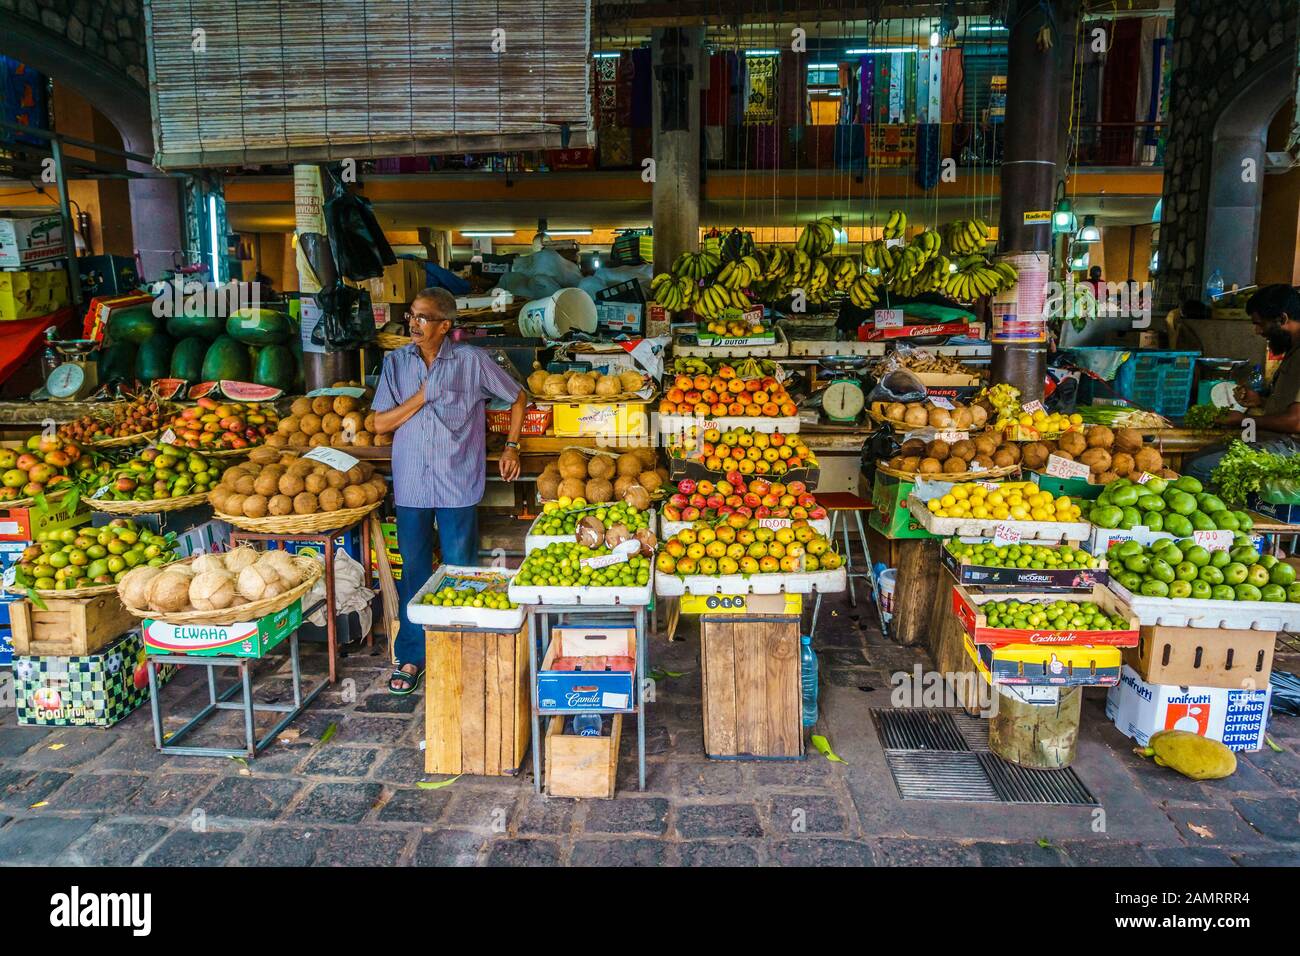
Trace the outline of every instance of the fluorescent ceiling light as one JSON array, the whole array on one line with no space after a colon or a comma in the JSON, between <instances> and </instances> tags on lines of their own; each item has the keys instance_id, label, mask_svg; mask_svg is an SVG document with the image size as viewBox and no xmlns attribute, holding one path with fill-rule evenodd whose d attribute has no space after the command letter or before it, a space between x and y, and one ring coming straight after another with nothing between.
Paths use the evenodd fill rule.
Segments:
<instances>
[{"instance_id":1,"label":"fluorescent ceiling light","mask_svg":"<svg viewBox=\"0 0 1300 956\"><path fill-rule=\"evenodd\" d=\"M967 32L1006 32L1008 28L1004 25L990 24L967 25Z\"/></svg>"},{"instance_id":2,"label":"fluorescent ceiling light","mask_svg":"<svg viewBox=\"0 0 1300 956\"><path fill-rule=\"evenodd\" d=\"M889 46L887 47L878 47L854 49L850 49L845 52L848 55L883 54L884 53L915 53L918 49L914 46Z\"/></svg>"},{"instance_id":3,"label":"fluorescent ceiling light","mask_svg":"<svg viewBox=\"0 0 1300 956\"><path fill-rule=\"evenodd\" d=\"M580 236L588 236L592 235L593 230L589 229L548 229L546 234L549 236L573 235Z\"/></svg>"},{"instance_id":4,"label":"fluorescent ceiling light","mask_svg":"<svg viewBox=\"0 0 1300 956\"><path fill-rule=\"evenodd\" d=\"M808 70L821 70L838 69L839 65L838 63L817 63L808 65Z\"/></svg>"},{"instance_id":5,"label":"fluorescent ceiling light","mask_svg":"<svg viewBox=\"0 0 1300 956\"><path fill-rule=\"evenodd\" d=\"M218 239L217 202L215 194L209 194L210 241L211 245L210 252L212 263L212 282L219 285L221 281L220 268L220 261L223 250L218 250Z\"/></svg>"},{"instance_id":6,"label":"fluorescent ceiling light","mask_svg":"<svg viewBox=\"0 0 1300 956\"><path fill-rule=\"evenodd\" d=\"M745 56L768 56L779 55L780 51L776 49L759 49L755 50L749 50L745 51Z\"/></svg>"},{"instance_id":7,"label":"fluorescent ceiling light","mask_svg":"<svg viewBox=\"0 0 1300 956\"><path fill-rule=\"evenodd\" d=\"M593 54L593 58L617 58L621 56L621 52L616 51L614 52L598 52Z\"/></svg>"},{"instance_id":8,"label":"fluorescent ceiling light","mask_svg":"<svg viewBox=\"0 0 1300 956\"><path fill-rule=\"evenodd\" d=\"M465 237L473 238L510 237L515 235L515 231L462 231L461 235Z\"/></svg>"}]
</instances>

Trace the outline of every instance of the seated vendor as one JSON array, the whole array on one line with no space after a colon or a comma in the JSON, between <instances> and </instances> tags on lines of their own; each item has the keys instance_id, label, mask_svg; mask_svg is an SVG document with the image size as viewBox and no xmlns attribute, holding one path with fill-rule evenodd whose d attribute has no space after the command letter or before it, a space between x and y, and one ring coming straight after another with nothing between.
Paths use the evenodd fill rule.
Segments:
<instances>
[{"instance_id":1,"label":"seated vendor","mask_svg":"<svg viewBox=\"0 0 1300 956\"><path fill-rule=\"evenodd\" d=\"M1300 450L1300 291L1284 283L1261 287L1249 300L1246 308L1257 334L1265 338L1270 352L1284 356L1266 394L1262 395L1244 387L1237 387L1236 400L1247 407L1247 412L1228 412L1223 422L1230 427L1238 427L1246 420L1252 420L1255 430L1251 448L1289 456ZM1227 442L1209 447L1185 464L1183 471L1207 484L1214 469L1227 451Z\"/></svg>"},{"instance_id":2,"label":"seated vendor","mask_svg":"<svg viewBox=\"0 0 1300 956\"><path fill-rule=\"evenodd\" d=\"M388 683L391 694L410 695L424 674L425 644L422 627L407 620L405 609L433 572L434 530L436 525L443 565L475 566L478 556L477 508L485 489L486 424L485 405L492 398L512 403L508 439L498 467L503 481L515 481L520 471L518 444L527 395L484 349L454 341L449 337L456 320L456 300L446 289L430 288L418 293L407 314L412 343L386 355L372 406L377 433L396 433L391 447L398 545L404 572L398 585L403 615L394 650L395 668Z\"/></svg>"}]
</instances>

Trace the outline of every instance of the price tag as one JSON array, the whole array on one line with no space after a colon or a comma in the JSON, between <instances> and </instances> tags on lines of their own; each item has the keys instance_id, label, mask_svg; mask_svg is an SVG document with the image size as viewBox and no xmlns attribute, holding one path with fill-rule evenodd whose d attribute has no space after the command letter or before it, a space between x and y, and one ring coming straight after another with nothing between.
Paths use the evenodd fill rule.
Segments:
<instances>
[{"instance_id":1,"label":"price tag","mask_svg":"<svg viewBox=\"0 0 1300 956\"><path fill-rule=\"evenodd\" d=\"M934 438L952 444L969 438L969 433L964 431L950 430L937 431Z\"/></svg>"},{"instance_id":2,"label":"price tag","mask_svg":"<svg viewBox=\"0 0 1300 956\"><path fill-rule=\"evenodd\" d=\"M366 392L363 388L352 386L339 386L318 389L308 392L306 397L311 398L323 396L344 396L356 398L363 398Z\"/></svg>"},{"instance_id":3,"label":"price tag","mask_svg":"<svg viewBox=\"0 0 1300 956\"><path fill-rule=\"evenodd\" d=\"M1193 534L1194 542L1212 552L1217 551L1226 551L1231 548L1234 537L1233 532L1228 530L1195 530Z\"/></svg>"},{"instance_id":4,"label":"price tag","mask_svg":"<svg viewBox=\"0 0 1300 956\"><path fill-rule=\"evenodd\" d=\"M1045 470L1046 475L1062 478L1078 478L1087 479L1091 473L1088 465L1053 454L1049 454Z\"/></svg>"},{"instance_id":5,"label":"price tag","mask_svg":"<svg viewBox=\"0 0 1300 956\"><path fill-rule=\"evenodd\" d=\"M904 324L904 312L900 309L876 309L874 313L875 325L876 328L901 328Z\"/></svg>"},{"instance_id":6,"label":"price tag","mask_svg":"<svg viewBox=\"0 0 1300 956\"><path fill-rule=\"evenodd\" d=\"M982 481L977 483L978 485L987 490L992 491L997 491L1002 489L1002 485L1000 483L991 481Z\"/></svg>"},{"instance_id":7,"label":"price tag","mask_svg":"<svg viewBox=\"0 0 1300 956\"><path fill-rule=\"evenodd\" d=\"M324 446L319 446L301 457L304 459L323 463L342 472L346 472L358 464L359 460L335 448Z\"/></svg>"},{"instance_id":8,"label":"price tag","mask_svg":"<svg viewBox=\"0 0 1300 956\"><path fill-rule=\"evenodd\" d=\"M951 401L948 398L939 396L930 396L929 399L930 403L939 408L947 410L953 410L955 407Z\"/></svg>"},{"instance_id":9,"label":"price tag","mask_svg":"<svg viewBox=\"0 0 1300 956\"><path fill-rule=\"evenodd\" d=\"M887 248L898 248L904 246L904 240L901 236L897 238L885 239L885 244Z\"/></svg>"},{"instance_id":10,"label":"price tag","mask_svg":"<svg viewBox=\"0 0 1300 956\"><path fill-rule=\"evenodd\" d=\"M979 473L988 470L987 468L977 461L972 460L968 466L968 470L973 473Z\"/></svg>"},{"instance_id":11,"label":"price tag","mask_svg":"<svg viewBox=\"0 0 1300 956\"><path fill-rule=\"evenodd\" d=\"M1021 539L1021 531L1001 522L996 527L993 542L994 546L998 547L1018 544Z\"/></svg>"},{"instance_id":12,"label":"price tag","mask_svg":"<svg viewBox=\"0 0 1300 956\"><path fill-rule=\"evenodd\" d=\"M620 551L615 551L610 554L583 559L581 565L594 569L598 569L617 564L626 563L628 559L628 554Z\"/></svg>"},{"instance_id":13,"label":"price tag","mask_svg":"<svg viewBox=\"0 0 1300 956\"><path fill-rule=\"evenodd\" d=\"M780 518L767 517L759 519L759 527L762 527L777 530L791 526L792 522L790 518Z\"/></svg>"},{"instance_id":14,"label":"price tag","mask_svg":"<svg viewBox=\"0 0 1300 956\"><path fill-rule=\"evenodd\" d=\"M98 488L91 496L92 499L98 500L108 494L111 486L106 484Z\"/></svg>"},{"instance_id":15,"label":"price tag","mask_svg":"<svg viewBox=\"0 0 1300 956\"><path fill-rule=\"evenodd\" d=\"M1035 400L1022 405L1022 411L1028 414L1031 414L1037 411L1045 411L1041 401Z\"/></svg>"},{"instance_id":16,"label":"price tag","mask_svg":"<svg viewBox=\"0 0 1300 956\"><path fill-rule=\"evenodd\" d=\"M168 428L159 435L158 441L163 444L173 444L176 440L176 436L174 432L171 428Z\"/></svg>"},{"instance_id":17,"label":"price tag","mask_svg":"<svg viewBox=\"0 0 1300 956\"><path fill-rule=\"evenodd\" d=\"M12 565L4 570L2 579L4 588L10 588L15 584L17 567L16 565Z\"/></svg>"},{"instance_id":18,"label":"price tag","mask_svg":"<svg viewBox=\"0 0 1300 956\"><path fill-rule=\"evenodd\" d=\"M1139 484L1145 484L1157 476L1155 476L1147 472L1143 472L1135 481Z\"/></svg>"}]
</instances>

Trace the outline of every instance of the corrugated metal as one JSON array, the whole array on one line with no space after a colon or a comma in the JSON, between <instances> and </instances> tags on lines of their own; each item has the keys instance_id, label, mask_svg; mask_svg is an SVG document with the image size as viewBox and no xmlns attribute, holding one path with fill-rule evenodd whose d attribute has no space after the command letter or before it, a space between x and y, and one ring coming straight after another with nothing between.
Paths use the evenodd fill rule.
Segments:
<instances>
[{"instance_id":1,"label":"corrugated metal","mask_svg":"<svg viewBox=\"0 0 1300 956\"><path fill-rule=\"evenodd\" d=\"M562 127L569 127L569 146L590 145L590 0L176 0L145 0L157 164L165 168L301 161L562 146ZM493 52L493 29L504 29L505 52Z\"/></svg>"}]
</instances>

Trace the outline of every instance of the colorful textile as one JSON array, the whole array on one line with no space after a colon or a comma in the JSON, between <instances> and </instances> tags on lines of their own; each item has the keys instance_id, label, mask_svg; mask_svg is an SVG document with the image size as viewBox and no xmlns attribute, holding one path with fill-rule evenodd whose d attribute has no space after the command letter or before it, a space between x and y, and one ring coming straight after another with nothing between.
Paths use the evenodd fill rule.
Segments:
<instances>
[{"instance_id":1,"label":"colorful textile","mask_svg":"<svg viewBox=\"0 0 1300 956\"><path fill-rule=\"evenodd\" d=\"M745 83L745 122L750 124L759 123L772 123L776 117L776 83L777 61L776 57L747 57Z\"/></svg>"}]
</instances>

